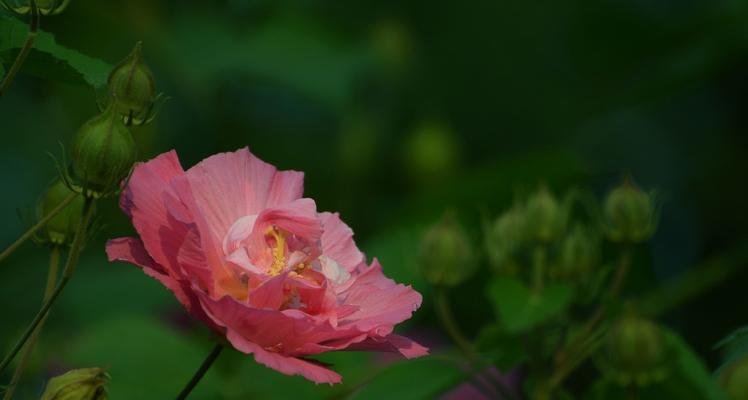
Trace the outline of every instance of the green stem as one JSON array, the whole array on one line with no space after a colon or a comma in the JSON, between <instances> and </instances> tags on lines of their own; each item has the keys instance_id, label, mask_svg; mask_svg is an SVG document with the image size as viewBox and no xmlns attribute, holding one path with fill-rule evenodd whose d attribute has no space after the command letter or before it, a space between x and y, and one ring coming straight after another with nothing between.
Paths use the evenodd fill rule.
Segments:
<instances>
[{"instance_id":1,"label":"green stem","mask_svg":"<svg viewBox=\"0 0 748 400\"><path fill-rule=\"evenodd\" d=\"M186 399L191 392L194 388L199 382L220 354L223 349L223 345L219 343L213 349L206 359L203 362L199 368L188 383L184 388L179 394L176 399L181 400Z\"/></svg>"},{"instance_id":2,"label":"green stem","mask_svg":"<svg viewBox=\"0 0 748 400\"><path fill-rule=\"evenodd\" d=\"M571 341L568 346L559 350L556 355L555 360L555 370L550 380L551 387L558 387L575 368L577 364L574 363L572 358L576 355L583 354L583 347L594 334L599 325L603 322L606 311L606 302L602 301L598 306L592 316L581 330ZM623 246L619 264L607 295L612 298L617 296L623 287L624 282L630 268L631 250L629 246ZM575 366L570 368L568 364Z\"/></svg>"},{"instance_id":3,"label":"green stem","mask_svg":"<svg viewBox=\"0 0 748 400\"><path fill-rule=\"evenodd\" d=\"M460 350L470 362L475 362L478 358L471 344L462 332L455 320L450 305L446 289L442 287L435 287L435 302L437 314L449 337L453 340Z\"/></svg>"},{"instance_id":4,"label":"green stem","mask_svg":"<svg viewBox=\"0 0 748 400\"><path fill-rule=\"evenodd\" d=\"M533 289L536 293L540 293L543 290L544 286L546 263L546 250L545 246L540 245L535 248L533 255Z\"/></svg>"},{"instance_id":5,"label":"green stem","mask_svg":"<svg viewBox=\"0 0 748 400\"><path fill-rule=\"evenodd\" d=\"M11 381L8 385L3 399L8 400L12 399L13 394L17 385L21 378L32 353L41 331L46 320L46 315L42 320L37 328L33 332L29 340L24 347L21 357L12 377ZM49 299L53 292L56 284L58 274L60 257L60 246L54 246L51 251L50 258L50 263L44 295L43 302Z\"/></svg>"},{"instance_id":6,"label":"green stem","mask_svg":"<svg viewBox=\"0 0 748 400\"><path fill-rule=\"evenodd\" d=\"M78 193L72 193L67 197L57 206L46 215L45 215L35 224L23 234L12 244L1 253L0 254L0 262L4 261L5 259L30 238L40 229L46 225L49 221L57 215L79 195Z\"/></svg>"},{"instance_id":7,"label":"green stem","mask_svg":"<svg viewBox=\"0 0 748 400\"><path fill-rule=\"evenodd\" d=\"M93 206L94 200L88 197L84 201L83 217L78 226L63 272L62 277L53 291L27 328L22 336L17 342L9 353L0 364L0 374L4 371L20 350L24 345L38 325L42 322L57 298L70 280L75 270L85 239L86 231L92 217L94 208Z\"/></svg>"},{"instance_id":8,"label":"green stem","mask_svg":"<svg viewBox=\"0 0 748 400\"><path fill-rule=\"evenodd\" d=\"M0 97L5 92L12 83L16 75L20 70L32 48L38 32L40 17L38 9L35 0L30 0L31 19L29 25L29 31L25 42L13 64L0 84Z\"/></svg>"}]
</instances>

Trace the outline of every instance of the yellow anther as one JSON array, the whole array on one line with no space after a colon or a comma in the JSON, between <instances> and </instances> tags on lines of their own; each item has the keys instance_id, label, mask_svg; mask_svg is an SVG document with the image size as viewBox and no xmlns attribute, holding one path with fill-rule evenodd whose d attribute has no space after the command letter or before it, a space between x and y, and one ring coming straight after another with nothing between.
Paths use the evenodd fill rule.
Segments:
<instances>
[{"instance_id":1,"label":"yellow anther","mask_svg":"<svg viewBox=\"0 0 748 400\"><path fill-rule=\"evenodd\" d=\"M270 271L270 275L274 276L280 274L285 268L286 263L285 256L285 236L275 226L270 226L266 234L272 235L275 240L275 245L272 251L273 257L273 261L271 265Z\"/></svg>"}]
</instances>

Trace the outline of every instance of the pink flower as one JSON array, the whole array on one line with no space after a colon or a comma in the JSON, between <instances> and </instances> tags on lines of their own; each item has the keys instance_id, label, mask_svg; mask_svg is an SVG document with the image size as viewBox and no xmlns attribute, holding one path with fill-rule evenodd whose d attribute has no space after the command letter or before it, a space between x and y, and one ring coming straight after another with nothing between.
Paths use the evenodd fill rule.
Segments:
<instances>
[{"instance_id":1,"label":"pink flower","mask_svg":"<svg viewBox=\"0 0 748 400\"><path fill-rule=\"evenodd\" d=\"M317 383L340 383L340 375L305 357L336 350L396 351L409 358L427 355L427 349L407 338L392 333L394 325L408 319L421 303L421 295L410 287L398 284L385 277L377 260L368 265L353 240L353 232L335 213L318 213L313 199L303 198L303 172L281 171L255 157L246 149L214 155L185 172L173 150L136 167L120 200L121 208L130 216L140 238L122 238L110 240L106 248L109 259L135 264L170 290L190 314L224 335L238 351L253 354L256 361L287 375L300 375Z\"/></svg>"}]
</instances>

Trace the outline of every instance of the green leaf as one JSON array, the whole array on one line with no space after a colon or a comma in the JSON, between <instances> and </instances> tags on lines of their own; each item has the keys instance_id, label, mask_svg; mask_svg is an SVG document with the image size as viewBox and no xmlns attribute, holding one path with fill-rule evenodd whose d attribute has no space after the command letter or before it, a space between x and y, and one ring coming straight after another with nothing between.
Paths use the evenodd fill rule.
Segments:
<instances>
[{"instance_id":1,"label":"green leaf","mask_svg":"<svg viewBox=\"0 0 748 400\"><path fill-rule=\"evenodd\" d=\"M716 375L720 373L722 369L736 361L748 355L748 326L744 326L736 330L729 335L714 346L715 349L721 349L723 353L723 357L722 359L723 365L716 371Z\"/></svg>"},{"instance_id":2,"label":"green leaf","mask_svg":"<svg viewBox=\"0 0 748 400\"><path fill-rule=\"evenodd\" d=\"M501 371L507 371L528 359L520 337L509 335L498 325L490 325L481 331L476 341L477 350L492 360L493 364Z\"/></svg>"},{"instance_id":3,"label":"green leaf","mask_svg":"<svg viewBox=\"0 0 748 400\"><path fill-rule=\"evenodd\" d=\"M712 400L727 400L726 395L718 385L716 381L703 362L680 336L669 330L664 330L665 336L665 343L672 351L676 360L676 372L678 377L686 384L692 387L694 392L698 395L697 399Z\"/></svg>"},{"instance_id":4,"label":"green leaf","mask_svg":"<svg viewBox=\"0 0 748 400\"><path fill-rule=\"evenodd\" d=\"M193 341L153 319L133 316L121 316L90 325L80 334L68 342L64 349L64 359L66 367L107 367L112 379L108 390L112 398L131 399L147 398L152 399L171 398L184 387L210 351L211 344L198 345ZM216 393L220 393L219 376L216 370L210 370L195 389L194 398L215 398Z\"/></svg>"},{"instance_id":5,"label":"green leaf","mask_svg":"<svg viewBox=\"0 0 748 400\"><path fill-rule=\"evenodd\" d=\"M562 313L570 303L573 297L573 287L569 285L560 283L549 284L540 292L530 290L519 280L506 277L498 277L493 280L489 288L488 295L508 334L521 333L548 321Z\"/></svg>"},{"instance_id":6,"label":"green leaf","mask_svg":"<svg viewBox=\"0 0 748 400\"><path fill-rule=\"evenodd\" d=\"M465 378L465 374L453 361L433 357L401 362L385 370L356 393L352 398L357 400L378 399L387 399L395 395L398 400L410 400L435 398L458 383Z\"/></svg>"},{"instance_id":7,"label":"green leaf","mask_svg":"<svg viewBox=\"0 0 748 400\"><path fill-rule=\"evenodd\" d=\"M106 84L107 78L112 66L101 60L87 56L76 51L57 44L53 34L40 31L36 39L32 50L22 68L21 72L47 79L77 84L84 83L96 88L102 87ZM0 15L0 52L4 60L13 60L18 52L24 45L28 32L28 26L17 19L6 16Z\"/></svg>"}]
</instances>

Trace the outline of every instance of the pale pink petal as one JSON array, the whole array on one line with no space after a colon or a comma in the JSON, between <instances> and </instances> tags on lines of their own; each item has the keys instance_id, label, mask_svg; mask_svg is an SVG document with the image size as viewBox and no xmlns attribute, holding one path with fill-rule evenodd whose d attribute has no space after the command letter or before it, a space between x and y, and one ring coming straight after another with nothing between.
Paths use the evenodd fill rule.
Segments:
<instances>
[{"instance_id":1,"label":"pale pink petal","mask_svg":"<svg viewBox=\"0 0 748 400\"><path fill-rule=\"evenodd\" d=\"M275 370L287 375L300 375L318 384L327 383L331 385L339 383L343 380L340 375L327 368L315 362L287 356L274 352L267 351L254 343L248 341L235 332L229 329L227 333L227 338L237 350L241 351L248 354L253 354L256 361Z\"/></svg>"},{"instance_id":2,"label":"pale pink petal","mask_svg":"<svg viewBox=\"0 0 748 400\"><path fill-rule=\"evenodd\" d=\"M373 330L380 336L390 333L394 325L410 318L413 312L419 308L423 297L409 286L398 284L383 275L381 267L376 258L370 267L355 277L355 281L350 288L341 294L344 304L360 306L359 310L339 322L341 326L354 325L363 331Z\"/></svg>"},{"instance_id":3,"label":"pale pink petal","mask_svg":"<svg viewBox=\"0 0 748 400\"><path fill-rule=\"evenodd\" d=\"M359 264L364 261L364 255L357 247L353 239L353 232L350 227L343 223L337 213L324 212L319 214L324 231L321 238L323 253L334 260L349 271L354 271Z\"/></svg>"},{"instance_id":4,"label":"pale pink petal","mask_svg":"<svg viewBox=\"0 0 748 400\"><path fill-rule=\"evenodd\" d=\"M288 276L287 272L281 274L269 279L251 292L249 296L249 303L254 307L262 309L278 310L285 301L284 287Z\"/></svg>"},{"instance_id":5,"label":"pale pink petal","mask_svg":"<svg viewBox=\"0 0 748 400\"><path fill-rule=\"evenodd\" d=\"M283 204L275 202L287 202L300 198L303 185L303 174L295 172L278 172L275 167L260 160L249 152L247 147L232 153L222 153L209 157L187 171L187 174L196 205L204 215L207 233L201 228L201 234L209 234L216 240L221 240L237 219L248 215L257 214L269 206L269 201L273 200L273 205Z\"/></svg>"}]
</instances>

